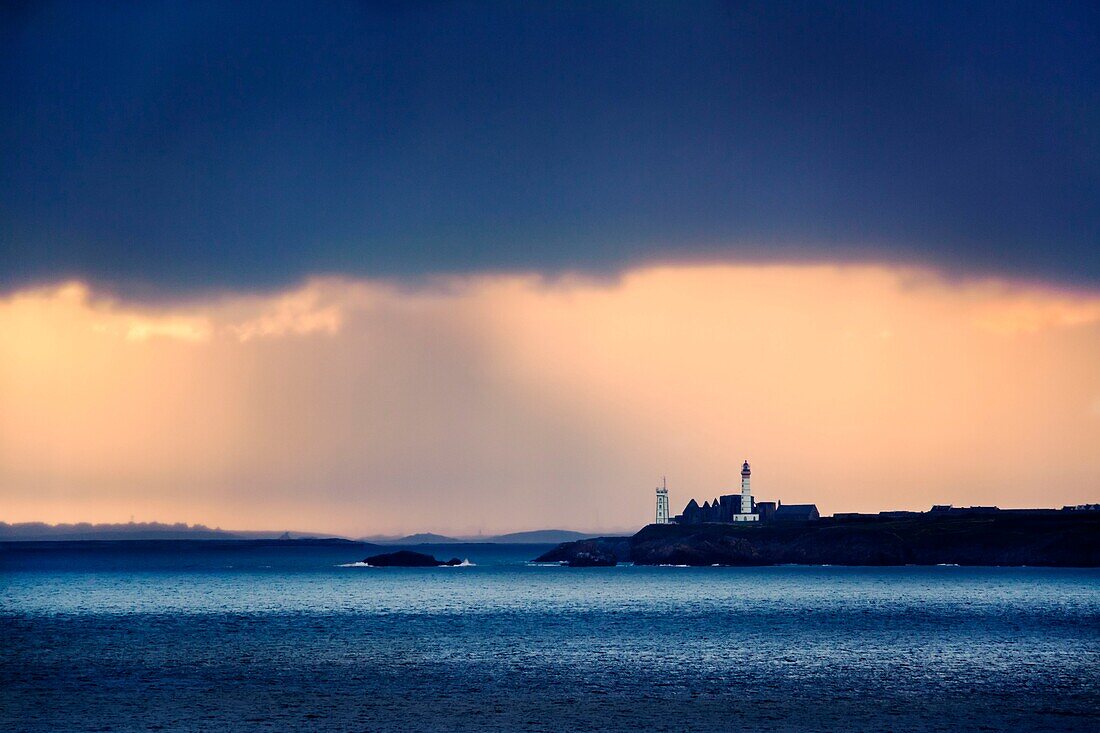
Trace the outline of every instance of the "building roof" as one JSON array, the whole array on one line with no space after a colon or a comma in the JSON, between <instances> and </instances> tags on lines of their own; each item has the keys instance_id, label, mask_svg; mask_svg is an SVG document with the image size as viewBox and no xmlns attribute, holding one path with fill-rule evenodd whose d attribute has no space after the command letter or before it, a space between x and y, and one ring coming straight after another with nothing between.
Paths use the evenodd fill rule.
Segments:
<instances>
[{"instance_id":1,"label":"building roof","mask_svg":"<svg viewBox=\"0 0 1100 733\"><path fill-rule=\"evenodd\" d=\"M815 519L820 516L817 508L815 504L783 504L777 508L774 514L774 519L807 520Z\"/></svg>"}]
</instances>

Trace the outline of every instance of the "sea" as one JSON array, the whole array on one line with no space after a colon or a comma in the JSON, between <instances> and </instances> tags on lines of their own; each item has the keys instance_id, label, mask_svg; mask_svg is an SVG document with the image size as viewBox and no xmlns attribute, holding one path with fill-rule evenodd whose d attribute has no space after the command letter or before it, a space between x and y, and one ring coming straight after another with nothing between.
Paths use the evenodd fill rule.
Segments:
<instances>
[{"instance_id":1,"label":"sea","mask_svg":"<svg viewBox=\"0 0 1100 733\"><path fill-rule=\"evenodd\" d=\"M785 566L757 568L619 567L574 569L531 562L549 546L435 545L410 549L469 560L466 566L415 569L362 567L364 546L161 541L0 544L0 731L51 731L1100 731L1100 571L1085 569L927 567L862 568Z\"/></svg>"}]
</instances>

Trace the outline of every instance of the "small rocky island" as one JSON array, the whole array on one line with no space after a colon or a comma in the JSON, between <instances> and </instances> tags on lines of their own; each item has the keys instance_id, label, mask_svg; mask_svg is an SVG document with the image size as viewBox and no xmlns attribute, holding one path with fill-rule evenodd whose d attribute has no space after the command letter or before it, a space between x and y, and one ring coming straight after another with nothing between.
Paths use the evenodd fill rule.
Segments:
<instances>
[{"instance_id":1,"label":"small rocky island","mask_svg":"<svg viewBox=\"0 0 1100 733\"><path fill-rule=\"evenodd\" d=\"M379 554L366 558L363 562L372 567L425 567L458 566L463 562L456 557L446 561L440 561L431 555L407 550L401 550L396 552Z\"/></svg>"},{"instance_id":2,"label":"small rocky island","mask_svg":"<svg viewBox=\"0 0 1100 733\"><path fill-rule=\"evenodd\" d=\"M613 565L617 562L631 562L637 565L758 566L786 564L864 566L932 565L1100 567L1100 512L1056 512L1034 515L1001 514L949 515L924 514L905 518L825 518L808 522L752 523L652 524L630 537L607 537L564 543L537 558L536 562L559 562L573 567Z\"/></svg>"}]
</instances>

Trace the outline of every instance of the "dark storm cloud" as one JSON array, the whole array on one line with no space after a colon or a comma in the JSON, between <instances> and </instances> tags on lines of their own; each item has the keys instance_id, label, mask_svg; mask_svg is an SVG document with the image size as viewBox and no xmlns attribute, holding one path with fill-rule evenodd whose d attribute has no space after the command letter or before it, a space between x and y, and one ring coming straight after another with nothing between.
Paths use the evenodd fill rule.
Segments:
<instances>
[{"instance_id":1,"label":"dark storm cloud","mask_svg":"<svg viewBox=\"0 0 1100 733\"><path fill-rule=\"evenodd\" d=\"M865 260L930 264L956 274L1003 274L1090 286L1100 283L1100 17L1093 4L1036 4L742 4L542 5L522 4L57 4L9 5L0 22L0 288L77 276L131 293L272 287L315 273L414 276L422 273L515 270L610 272L650 260Z\"/></svg>"}]
</instances>

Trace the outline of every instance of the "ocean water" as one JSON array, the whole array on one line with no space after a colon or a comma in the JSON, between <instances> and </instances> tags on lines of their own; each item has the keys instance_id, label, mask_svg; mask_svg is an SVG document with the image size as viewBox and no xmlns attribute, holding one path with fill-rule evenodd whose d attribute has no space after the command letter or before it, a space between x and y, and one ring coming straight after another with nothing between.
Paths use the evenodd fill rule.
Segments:
<instances>
[{"instance_id":1,"label":"ocean water","mask_svg":"<svg viewBox=\"0 0 1100 733\"><path fill-rule=\"evenodd\" d=\"M1100 731L1100 570L1039 569L778 567L774 568L567 568L529 564L546 547L432 546L426 552L471 559L471 567L420 569L343 568L366 554L358 547L224 547L194 543L84 544L0 545L0 731L619 731Z\"/></svg>"}]
</instances>

